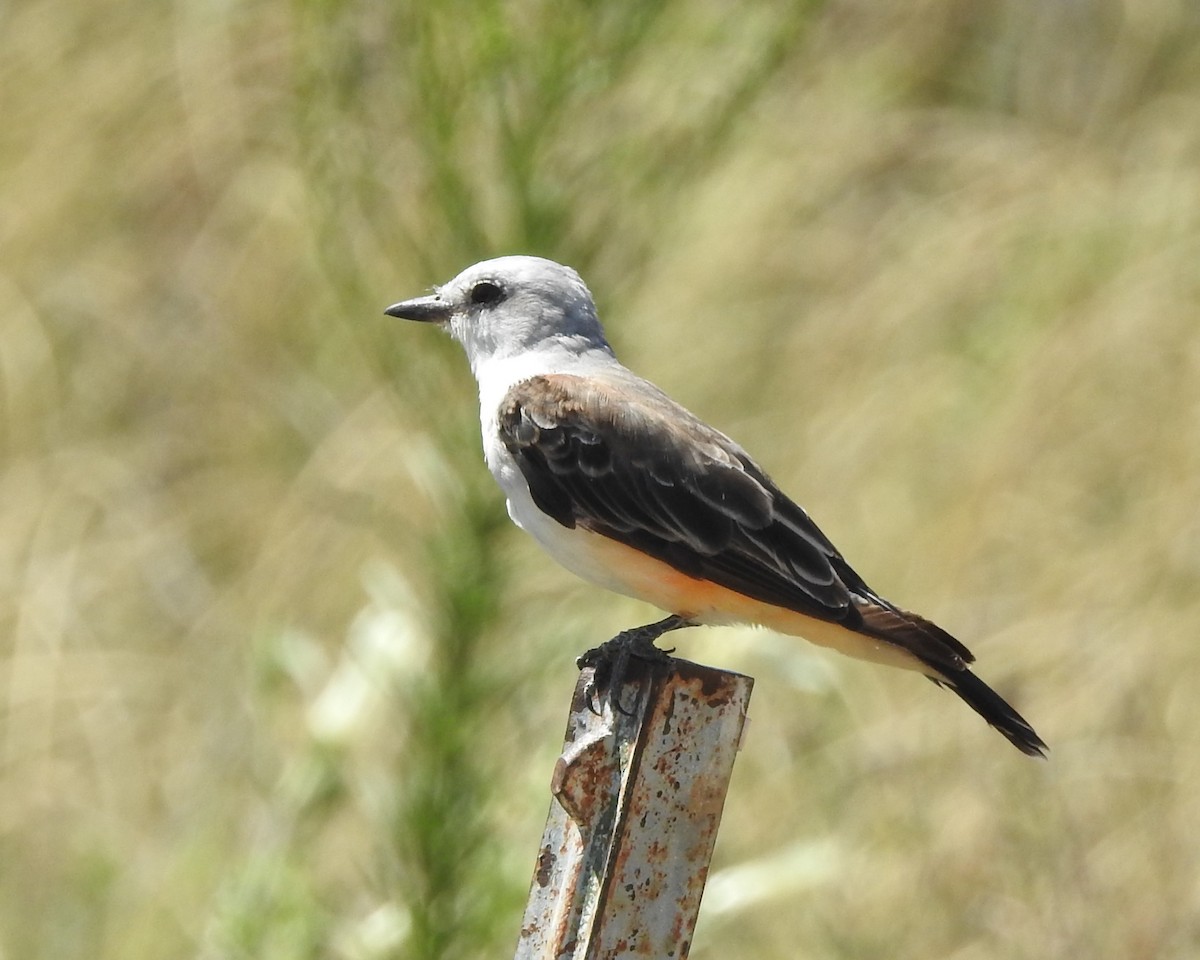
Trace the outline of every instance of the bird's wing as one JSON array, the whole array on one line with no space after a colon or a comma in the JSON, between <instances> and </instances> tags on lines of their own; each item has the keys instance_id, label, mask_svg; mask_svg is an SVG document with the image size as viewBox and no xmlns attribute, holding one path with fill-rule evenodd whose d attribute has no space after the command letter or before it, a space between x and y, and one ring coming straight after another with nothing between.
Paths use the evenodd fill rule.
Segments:
<instances>
[{"instance_id":1,"label":"bird's wing","mask_svg":"<svg viewBox=\"0 0 1200 960\"><path fill-rule=\"evenodd\" d=\"M500 404L498 423L503 442L521 470L536 506L563 526L585 528L649 554L688 576L706 580L766 603L840 625L902 647L939 672L954 674L974 658L962 644L932 623L895 607L870 590L801 507L789 500L737 444L696 418L649 383L556 374L530 378L513 386Z\"/></svg>"}]
</instances>

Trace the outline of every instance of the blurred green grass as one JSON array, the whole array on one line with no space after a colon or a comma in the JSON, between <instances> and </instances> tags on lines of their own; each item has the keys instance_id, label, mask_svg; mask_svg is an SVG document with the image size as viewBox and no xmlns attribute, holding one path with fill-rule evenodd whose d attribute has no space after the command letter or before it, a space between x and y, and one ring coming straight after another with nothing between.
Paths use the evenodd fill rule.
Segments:
<instances>
[{"instance_id":1,"label":"blurred green grass","mask_svg":"<svg viewBox=\"0 0 1200 960\"><path fill-rule=\"evenodd\" d=\"M737 770L693 956L1191 958L1200 939L1200 736L1195 639L1200 625L1200 19L1187 3L806 3L726 11L720 4L459 4L365 8L320 2L138 5L28 0L0 9L0 653L0 955L16 957L467 957L502 954L514 944L579 649L650 613L572 581L511 528L480 461L472 382L452 343L379 317L380 309L488 255L529 251L571 263L586 275L624 360L742 441L812 512L874 586L954 629L1053 747L1048 765L1026 763L955 701L910 678L836 659L761 632L714 629L686 637L683 654L758 676L751 735Z\"/></svg>"}]
</instances>

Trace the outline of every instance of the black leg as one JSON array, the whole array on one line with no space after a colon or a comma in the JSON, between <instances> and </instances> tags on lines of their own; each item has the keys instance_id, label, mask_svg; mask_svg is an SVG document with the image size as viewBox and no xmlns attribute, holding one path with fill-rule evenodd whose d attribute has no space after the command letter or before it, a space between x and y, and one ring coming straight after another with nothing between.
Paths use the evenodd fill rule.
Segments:
<instances>
[{"instance_id":1,"label":"black leg","mask_svg":"<svg viewBox=\"0 0 1200 960\"><path fill-rule=\"evenodd\" d=\"M674 650L662 650L655 645L655 640L665 633L678 629L696 626L694 622L677 615L671 615L657 622L625 630L599 646L588 650L576 660L579 669L590 666L594 668L594 674L586 692L589 708L599 714L594 698L597 693L606 692L610 704L614 710L628 716L632 711L625 710L620 700L620 691L628 674L632 659L648 664L661 664L668 663Z\"/></svg>"}]
</instances>

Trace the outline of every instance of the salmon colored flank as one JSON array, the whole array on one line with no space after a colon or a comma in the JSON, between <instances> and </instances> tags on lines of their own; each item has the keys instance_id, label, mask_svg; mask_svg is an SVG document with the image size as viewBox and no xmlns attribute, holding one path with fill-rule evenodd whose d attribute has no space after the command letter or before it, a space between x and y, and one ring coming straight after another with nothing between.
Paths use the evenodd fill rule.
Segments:
<instances>
[{"instance_id":1,"label":"salmon colored flank","mask_svg":"<svg viewBox=\"0 0 1200 960\"><path fill-rule=\"evenodd\" d=\"M912 654L899 647L852 631L838 624L821 620L749 597L709 581L693 578L656 559L602 535L576 528L575 535L620 584L620 592L696 622L711 624L747 623L761 625L784 634L798 637L858 659L936 676Z\"/></svg>"}]
</instances>

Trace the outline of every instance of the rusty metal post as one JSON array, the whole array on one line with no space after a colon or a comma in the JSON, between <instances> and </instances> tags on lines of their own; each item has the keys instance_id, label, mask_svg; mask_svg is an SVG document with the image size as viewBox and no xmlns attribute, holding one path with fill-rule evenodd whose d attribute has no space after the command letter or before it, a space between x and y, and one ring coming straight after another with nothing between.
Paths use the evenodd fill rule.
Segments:
<instances>
[{"instance_id":1,"label":"rusty metal post","mask_svg":"<svg viewBox=\"0 0 1200 960\"><path fill-rule=\"evenodd\" d=\"M606 960L619 957L686 958L752 689L752 678L674 659L667 665L654 665L625 683L620 702L633 708L629 717L605 704L599 717L589 709L585 693L593 671L582 670L574 695L563 750L552 776L552 800L516 952L516 960Z\"/></svg>"}]
</instances>

